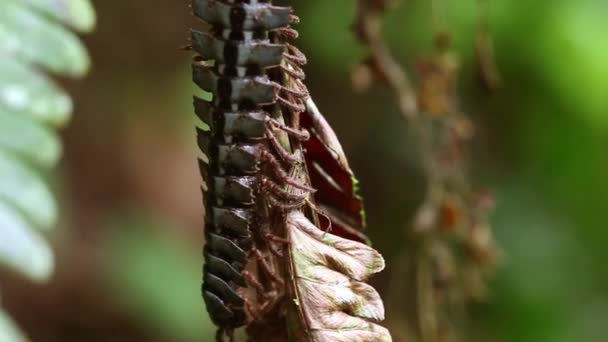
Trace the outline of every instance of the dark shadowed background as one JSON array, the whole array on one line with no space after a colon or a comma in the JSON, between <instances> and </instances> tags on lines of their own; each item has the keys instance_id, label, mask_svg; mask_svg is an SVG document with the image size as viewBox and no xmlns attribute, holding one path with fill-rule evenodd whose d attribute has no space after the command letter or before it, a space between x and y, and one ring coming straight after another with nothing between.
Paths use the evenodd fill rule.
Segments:
<instances>
[{"instance_id":1,"label":"dark shadowed background","mask_svg":"<svg viewBox=\"0 0 608 342\"><path fill-rule=\"evenodd\" d=\"M190 16L186 1L152 0L94 1L98 16L97 32L84 38L90 50L94 68L85 81L62 81L74 97L76 111L70 127L64 132L65 158L52 184L59 194L63 216L60 226L50 237L57 255L57 269L49 285L34 285L12 273L3 284L3 304L34 341L210 341L214 332L200 297L203 220L191 98L194 88L190 80L190 53L178 50L186 42L189 26L198 25ZM462 63L461 86L462 109L477 123L471 172L476 185L493 189L499 206L491 222L505 256L494 278L488 303L472 307L469 328L474 341L563 342L604 341L608 317L608 232L604 215L608 214L608 4L605 0L491 1L490 19L498 63L504 79L504 89L491 96L483 92L476 81L472 65L476 1L446 1L448 19ZM379 87L360 95L351 89L349 72L363 54L350 31L355 0L292 1L301 20L299 46L309 57L307 84L315 100L336 131L358 176L367 206L369 234L391 267L373 281L383 294L391 286L388 275L400 248L400 239L424 191L413 138L404 124L388 91ZM430 11L427 0L409 0L387 17L387 38L406 68L413 69L417 57L431 50Z\"/></svg>"}]
</instances>

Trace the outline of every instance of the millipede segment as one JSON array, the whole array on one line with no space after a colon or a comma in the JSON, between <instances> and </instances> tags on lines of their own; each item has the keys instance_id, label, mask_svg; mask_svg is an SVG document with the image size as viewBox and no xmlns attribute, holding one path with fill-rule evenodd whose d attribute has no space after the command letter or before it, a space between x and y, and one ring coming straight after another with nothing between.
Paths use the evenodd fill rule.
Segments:
<instances>
[{"instance_id":1,"label":"millipede segment","mask_svg":"<svg viewBox=\"0 0 608 342\"><path fill-rule=\"evenodd\" d=\"M268 219L265 205L282 199L296 205L299 201L303 202L304 195L293 195L284 190L288 185L308 189L289 178L289 152L279 144L274 134L275 129L281 130L289 136L306 136L282 124L268 113L284 108L300 108L301 104L294 102L293 97L303 96L301 91L283 86L281 81L284 70L303 76L298 67L288 65L306 60L285 40L298 34L288 26L298 21L289 7L272 6L271 1L253 0L246 1L192 0L192 8L194 15L211 25L209 32L191 30L191 47L198 54L192 62L194 82L202 89L214 95L211 102L194 97L195 113L209 128L196 130L198 145L207 158L199 159L199 165L206 184L203 188L206 208L206 220L204 256L205 260L202 294L211 318L219 328L218 341L227 333L230 337L234 329L248 323L256 313L244 293L251 290L260 291L264 288L246 268L254 256L259 262L259 268L271 274L272 268L256 246L256 242L269 234L261 231L262 223Z\"/></svg>"}]
</instances>

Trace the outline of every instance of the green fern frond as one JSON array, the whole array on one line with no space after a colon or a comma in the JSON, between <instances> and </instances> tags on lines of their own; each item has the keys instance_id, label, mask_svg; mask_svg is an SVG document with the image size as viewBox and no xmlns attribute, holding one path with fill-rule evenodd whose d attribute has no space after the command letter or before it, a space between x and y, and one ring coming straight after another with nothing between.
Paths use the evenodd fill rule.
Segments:
<instances>
[{"instance_id":1,"label":"green fern frond","mask_svg":"<svg viewBox=\"0 0 608 342\"><path fill-rule=\"evenodd\" d=\"M0 5L0 237L0 264L9 266L35 281L44 282L52 273L54 262L52 250L38 230L53 228L58 215L56 202L42 175L58 163L61 153L61 146L56 130L64 126L71 116L72 104L70 97L47 76L44 71L63 76L82 77L90 68L90 60L86 50L75 34L65 26L81 32L91 31L95 24L95 13L89 0L1 0ZM21 341L25 339L5 313L0 308L0 341Z\"/></svg>"}]
</instances>

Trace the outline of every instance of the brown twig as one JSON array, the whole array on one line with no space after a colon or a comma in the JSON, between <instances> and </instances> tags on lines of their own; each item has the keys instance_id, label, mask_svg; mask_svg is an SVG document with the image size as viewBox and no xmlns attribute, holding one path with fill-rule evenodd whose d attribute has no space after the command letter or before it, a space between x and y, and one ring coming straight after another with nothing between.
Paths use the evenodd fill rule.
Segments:
<instances>
[{"instance_id":1,"label":"brown twig","mask_svg":"<svg viewBox=\"0 0 608 342\"><path fill-rule=\"evenodd\" d=\"M488 20L489 15L488 0L477 0L477 22L475 46L476 71L481 85L490 93L495 92L501 88L503 82L494 57L493 43L490 32Z\"/></svg>"},{"instance_id":2,"label":"brown twig","mask_svg":"<svg viewBox=\"0 0 608 342\"><path fill-rule=\"evenodd\" d=\"M361 90L366 89L371 83L371 74L389 87L397 98L402 116L409 121L415 118L418 112L415 94L411 81L403 69L393 57L382 36L384 13L397 1L391 0L358 0L356 19L354 30L361 43L368 48L369 55L353 74L355 87Z\"/></svg>"},{"instance_id":3,"label":"brown twig","mask_svg":"<svg viewBox=\"0 0 608 342\"><path fill-rule=\"evenodd\" d=\"M470 283L482 284L487 265L493 263L496 251L487 220L491 201L488 196L479 196L473 192L468 175L468 163L467 148L473 133L473 124L459 111L456 87L459 64L451 50L451 37L447 32L441 0L432 0L432 23L435 39L435 50L431 55L420 59L418 65L418 85L414 87L407 74L393 57L382 36L383 16L396 1L384 0L358 0L357 16L355 22L355 31L361 43L367 48L368 56L353 72L354 88L367 89L374 79L388 86L396 99L400 113L417 136L417 147L426 182L426 195L415 216L413 225L408 224L406 243L410 246L399 259L409 261L410 274L405 276L408 283L403 286L411 291L395 290L396 297L391 301L402 303L403 296L416 307L406 322L412 331L404 333L411 339L424 342L445 341L455 335L447 318L448 307L463 307L470 298L480 297L480 286L471 286ZM461 244L468 253L463 257L456 256ZM405 278L400 274L395 279ZM486 18L480 18L480 24Z\"/></svg>"}]
</instances>

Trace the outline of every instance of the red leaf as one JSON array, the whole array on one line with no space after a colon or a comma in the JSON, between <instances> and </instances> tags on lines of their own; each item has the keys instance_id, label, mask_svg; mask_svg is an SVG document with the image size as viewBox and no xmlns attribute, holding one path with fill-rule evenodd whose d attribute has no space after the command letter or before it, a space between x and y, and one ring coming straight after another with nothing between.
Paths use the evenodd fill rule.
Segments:
<instances>
[{"instance_id":1,"label":"red leaf","mask_svg":"<svg viewBox=\"0 0 608 342\"><path fill-rule=\"evenodd\" d=\"M362 242L369 242L363 231L365 226L365 217L362 198L357 194L357 181L349 165L344 152L335 133L311 99L307 100L307 110L301 115L301 127L307 129L311 134L310 139L303 143L306 162L312 185L317 191L314 196L317 204L327 217L321 217L321 228L327 229L331 220L331 233L349 239Z\"/></svg>"}]
</instances>

